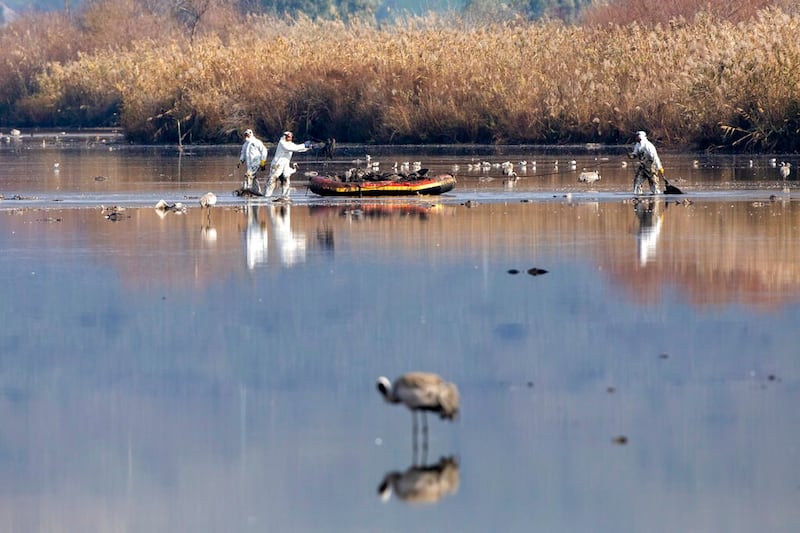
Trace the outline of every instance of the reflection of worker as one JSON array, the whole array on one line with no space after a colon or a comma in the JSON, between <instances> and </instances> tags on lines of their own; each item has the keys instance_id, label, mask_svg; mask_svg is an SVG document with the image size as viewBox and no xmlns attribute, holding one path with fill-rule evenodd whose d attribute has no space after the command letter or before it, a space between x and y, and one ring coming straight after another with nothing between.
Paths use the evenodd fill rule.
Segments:
<instances>
[{"instance_id":1,"label":"reflection of worker","mask_svg":"<svg viewBox=\"0 0 800 533\"><path fill-rule=\"evenodd\" d=\"M247 215L247 226L245 232L246 264L248 269L252 270L259 265L267 264L268 252L268 236L266 224L258 220L256 207L252 205L246 205L245 208Z\"/></svg>"},{"instance_id":2,"label":"reflection of worker","mask_svg":"<svg viewBox=\"0 0 800 533\"><path fill-rule=\"evenodd\" d=\"M663 219L663 202L659 200L643 200L636 202L635 212L639 222L638 246L640 265L644 266L655 257L657 250L657 246Z\"/></svg>"},{"instance_id":3,"label":"reflection of worker","mask_svg":"<svg viewBox=\"0 0 800 533\"><path fill-rule=\"evenodd\" d=\"M274 205L270 206L269 212L272 225L273 234L282 265L289 266L305 261L306 245L306 238L304 234L292 234L291 227L290 213L291 205Z\"/></svg>"},{"instance_id":4,"label":"reflection of worker","mask_svg":"<svg viewBox=\"0 0 800 533\"><path fill-rule=\"evenodd\" d=\"M302 144L297 144L293 142L293 134L289 131L285 131L282 135L276 147L276 151L270 167L270 172L266 186L265 196L271 196L276 185L276 181L280 181L280 196L275 200L289 200L290 177L296 170L290 165L293 152L305 152L312 148L312 144L309 140Z\"/></svg>"},{"instance_id":5,"label":"reflection of worker","mask_svg":"<svg viewBox=\"0 0 800 533\"><path fill-rule=\"evenodd\" d=\"M654 145L648 140L645 131L638 131L636 135L638 140L629 156L632 159L637 158L639 162L636 169L633 186L634 186L634 194L639 195L642 193L642 184L646 179L649 183L651 194L658 194L658 176L664 174L664 170L661 162Z\"/></svg>"},{"instance_id":6,"label":"reflection of worker","mask_svg":"<svg viewBox=\"0 0 800 533\"><path fill-rule=\"evenodd\" d=\"M245 140L242 146L239 159L239 167L243 162L246 168L243 189L251 192L260 193L260 188L257 180L255 177L258 170L265 170L266 166L266 161L268 154L268 150L261 140L256 137L251 129L247 129L244 133Z\"/></svg>"}]
</instances>

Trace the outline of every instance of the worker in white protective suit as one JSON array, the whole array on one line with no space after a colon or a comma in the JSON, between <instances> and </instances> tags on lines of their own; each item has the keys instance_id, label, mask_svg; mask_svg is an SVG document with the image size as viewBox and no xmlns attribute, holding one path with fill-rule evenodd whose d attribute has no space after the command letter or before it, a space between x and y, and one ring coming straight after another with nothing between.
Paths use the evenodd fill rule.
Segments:
<instances>
[{"instance_id":1,"label":"worker in white protective suit","mask_svg":"<svg viewBox=\"0 0 800 533\"><path fill-rule=\"evenodd\" d=\"M291 166L291 160L293 152L304 152L309 150L315 146L309 140L302 144L297 144L293 142L293 134L289 131L285 131L282 135L276 147L276 151L270 166L270 171L266 186L265 195L267 197L271 196L277 183L280 182L280 186L279 197L273 201L289 200L290 182L291 175L297 170Z\"/></svg>"},{"instance_id":2,"label":"worker in white protective suit","mask_svg":"<svg viewBox=\"0 0 800 533\"><path fill-rule=\"evenodd\" d=\"M663 176L664 169L656 150L655 146L648 140L645 131L638 131L636 135L638 140L629 156L630 158L639 160L636 170L633 184L635 196L642 194L642 184L647 179L652 194L660 194L658 187L658 181L659 175Z\"/></svg>"},{"instance_id":3,"label":"worker in white protective suit","mask_svg":"<svg viewBox=\"0 0 800 533\"><path fill-rule=\"evenodd\" d=\"M252 129L247 129L244 133L245 140L242 146L240 154L238 168L243 162L245 165L245 178L243 184L243 190L260 194L260 187L256 178L256 174L258 170L266 170L266 161L268 154L268 150L262 141L255 136Z\"/></svg>"}]
</instances>

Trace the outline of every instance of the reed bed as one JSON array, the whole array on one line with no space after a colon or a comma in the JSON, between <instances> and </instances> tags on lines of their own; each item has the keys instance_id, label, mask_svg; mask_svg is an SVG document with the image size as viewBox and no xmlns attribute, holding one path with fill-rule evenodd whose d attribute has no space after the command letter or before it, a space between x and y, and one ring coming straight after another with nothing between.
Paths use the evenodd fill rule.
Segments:
<instances>
[{"instance_id":1,"label":"reed bed","mask_svg":"<svg viewBox=\"0 0 800 533\"><path fill-rule=\"evenodd\" d=\"M270 140L289 127L302 136L377 143L507 143L630 142L633 130L644 129L663 144L675 147L721 147L756 150L798 150L800 106L800 15L767 8L746 21L732 23L710 14L650 27L635 23L575 26L556 21L525 22L520 20L476 26L451 18L425 17L381 28L367 22L327 22L250 17L233 39L222 39L217 33L198 35L192 41L177 37L134 40L124 46L99 48L71 59L50 61L35 78L32 93L8 100L18 121L52 125L99 125L115 119L133 141L175 142L179 133L191 141L233 141L241 130L251 126Z\"/></svg>"}]
</instances>

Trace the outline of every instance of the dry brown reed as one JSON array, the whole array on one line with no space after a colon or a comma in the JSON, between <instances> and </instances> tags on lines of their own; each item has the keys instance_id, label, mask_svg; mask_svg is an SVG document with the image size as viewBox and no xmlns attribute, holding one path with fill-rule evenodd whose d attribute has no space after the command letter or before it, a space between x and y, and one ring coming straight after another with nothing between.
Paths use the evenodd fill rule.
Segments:
<instances>
[{"instance_id":1,"label":"dry brown reed","mask_svg":"<svg viewBox=\"0 0 800 533\"><path fill-rule=\"evenodd\" d=\"M410 19L388 28L357 21L348 23L251 17L238 27L235 39L218 31L202 33L190 41L183 36L135 39L123 46L100 47L73 60L52 59L36 78L31 92L7 96L19 118L44 123L66 117L99 124L115 110L130 139L145 141L175 141L178 120L193 141L235 140L237 132L251 126L270 139L289 127L302 136L333 137L352 142L405 143L453 142L504 143L628 142L634 130L645 129L662 143L674 146L722 146L757 149L798 150L800 79L800 16L771 8L737 24L706 13L665 25L617 24L574 26L555 21L498 23L480 27L451 19ZM3 96L10 89L1 83Z\"/></svg>"},{"instance_id":2,"label":"dry brown reed","mask_svg":"<svg viewBox=\"0 0 800 533\"><path fill-rule=\"evenodd\" d=\"M797 9L795 0L704 0L700 2L696 0L613 0L609 2L597 2L583 10L580 16L582 23L590 25L605 25L609 24L624 25L636 22L647 25L667 24L676 19L691 20L700 12L735 23L752 19L759 11L773 7L779 7L785 10Z\"/></svg>"}]
</instances>

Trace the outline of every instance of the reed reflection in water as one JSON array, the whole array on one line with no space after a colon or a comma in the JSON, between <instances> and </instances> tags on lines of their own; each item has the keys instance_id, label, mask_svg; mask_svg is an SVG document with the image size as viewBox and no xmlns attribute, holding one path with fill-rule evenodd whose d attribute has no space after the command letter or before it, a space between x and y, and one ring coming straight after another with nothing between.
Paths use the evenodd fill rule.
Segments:
<instances>
[{"instance_id":1,"label":"reed reflection in water","mask_svg":"<svg viewBox=\"0 0 800 533\"><path fill-rule=\"evenodd\" d=\"M130 531L363 531L367 530L530 531L532 521L546 531L793 531L797 524L798 412L797 318L800 311L799 211L795 201L693 199L639 206L627 198L573 201L560 196L543 201L481 201L475 207L432 201L292 205L286 209L257 202L219 202L209 214L193 202L186 212L160 215L151 207L129 207L113 222L96 207L35 209L0 206L0 281L3 287L0 382L0 519L13 530ZM400 375L411 367L435 371L459 384L464 415L458 424L437 425L428 444L438 463L409 455L407 413L381 404L373 391L376 374ZM432 506L380 505L376 484L411 498L421 478ZM548 275L508 275L536 267Z\"/></svg>"}]
</instances>

